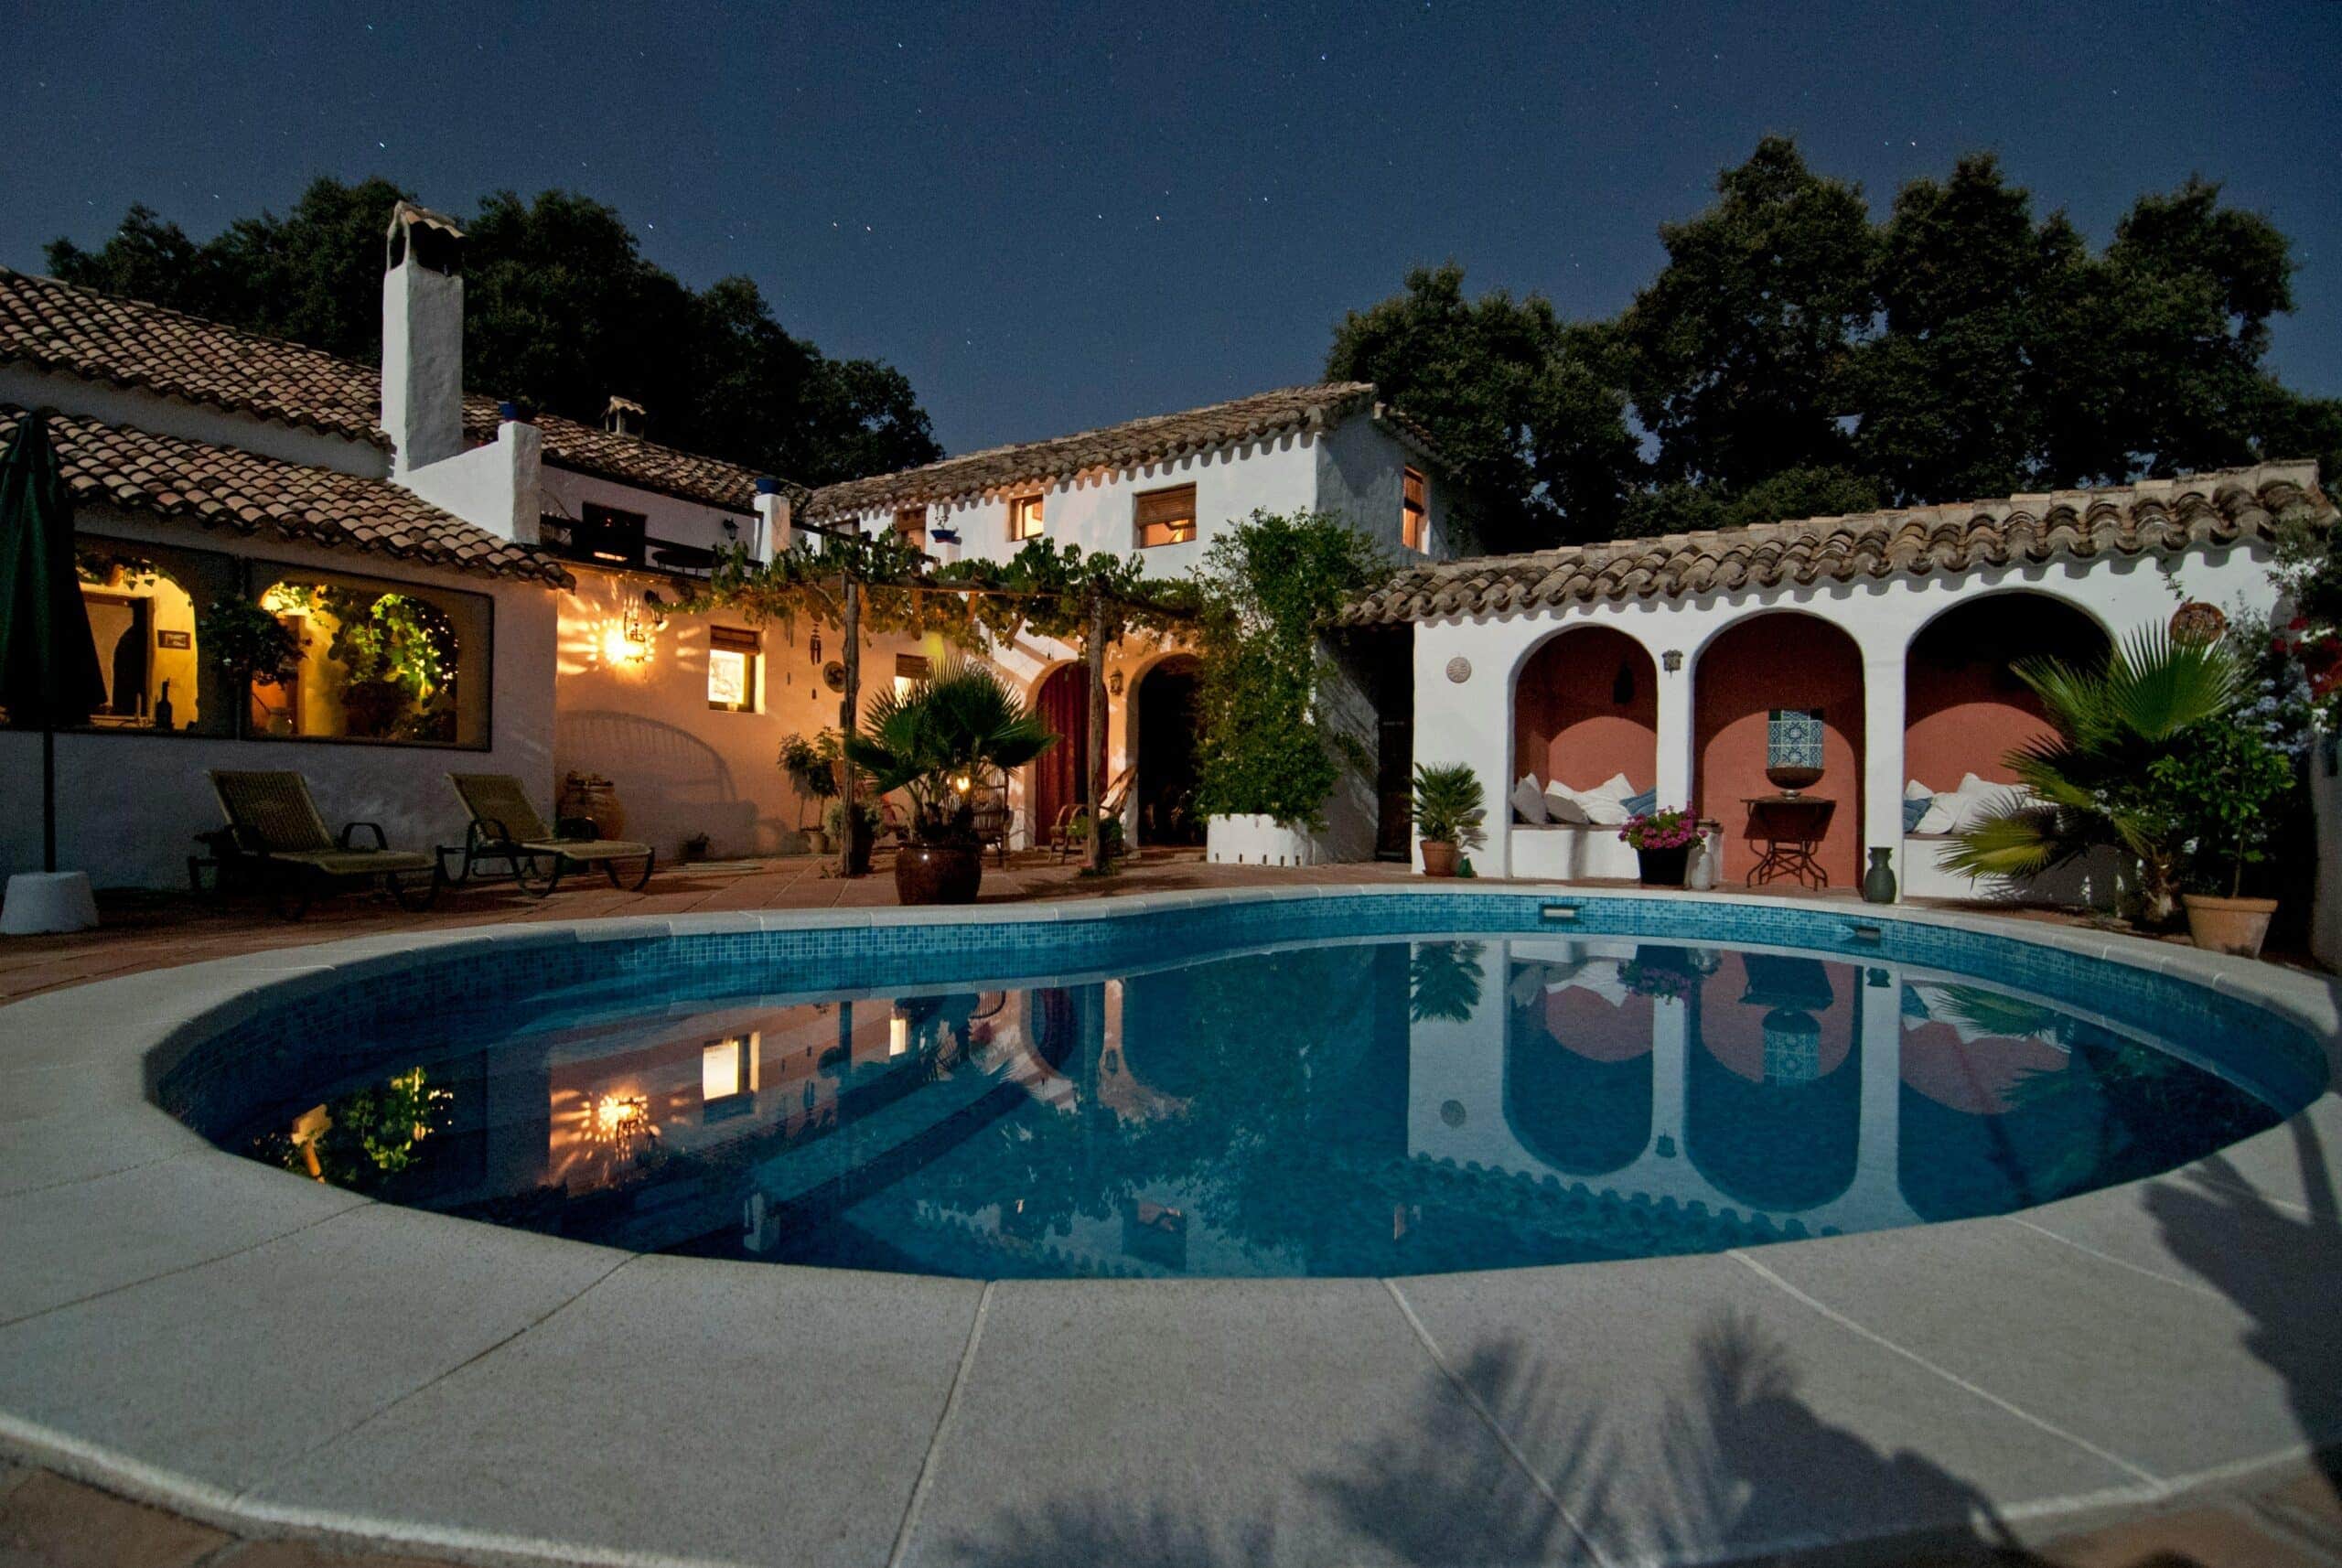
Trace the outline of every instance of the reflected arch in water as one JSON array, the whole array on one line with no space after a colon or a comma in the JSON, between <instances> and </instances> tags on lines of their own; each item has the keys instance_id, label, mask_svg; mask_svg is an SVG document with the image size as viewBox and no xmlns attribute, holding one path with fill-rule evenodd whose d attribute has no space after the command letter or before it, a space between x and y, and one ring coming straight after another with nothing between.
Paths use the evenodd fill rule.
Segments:
<instances>
[{"instance_id":1,"label":"reflected arch in water","mask_svg":"<svg viewBox=\"0 0 2342 1568\"><path fill-rule=\"evenodd\" d=\"M1789 1215L1817 1208L1846 1193L1854 1179L1861 1133L1860 1023L1865 996L1850 967L1811 958L1731 954L1692 995L1684 1129L1692 1163L1718 1192L1755 1210Z\"/></svg>"},{"instance_id":2,"label":"reflected arch in water","mask_svg":"<svg viewBox=\"0 0 2342 1568\"><path fill-rule=\"evenodd\" d=\"M1615 961L1603 980L1589 983L1552 963L1516 963L1508 988L1501 1110L1513 1138L1535 1159L1563 1174L1591 1178L1622 1169L1636 1161L1650 1143L1653 1096L1652 1002L1650 996L1617 992Z\"/></svg>"}]
</instances>

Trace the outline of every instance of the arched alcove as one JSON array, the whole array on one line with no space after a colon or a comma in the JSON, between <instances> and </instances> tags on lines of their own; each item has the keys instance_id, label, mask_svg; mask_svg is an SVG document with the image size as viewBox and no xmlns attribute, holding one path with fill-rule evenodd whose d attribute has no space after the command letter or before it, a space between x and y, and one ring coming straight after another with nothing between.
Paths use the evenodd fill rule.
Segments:
<instances>
[{"instance_id":1,"label":"arched alcove","mask_svg":"<svg viewBox=\"0 0 2342 1568\"><path fill-rule=\"evenodd\" d=\"M1855 1175L1861 1128L1860 1010L1865 999L1850 967L1801 957L1730 955L1695 991L1686 1086L1685 1133L1691 1163L1724 1199L1757 1211L1791 1215L1825 1204L1848 1190Z\"/></svg>"},{"instance_id":2,"label":"arched alcove","mask_svg":"<svg viewBox=\"0 0 2342 1568\"><path fill-rule=\"evenodd\" d=\"M2080 609L2047 595L2021 591L1987 596L1953 606L1929 622L1912 639L1907 657L1905 776L1937 791L1951 791L1969 772L1993 783L2014 783L2016 776L2003 762L2006 754L2049 729L2040 700L2013 671L2017 660L2050 657L2080 667L2102 659L2110 641L2098 624Z\"/></svg>"},{"instance_id":3,"label":"arched alcove","mask_svg":"<svg viewBox=\"0 0 2342 1568\"><path fill-rule=\"evenodd\" d=\"M1652 1000L1631 993L1614 999L1598 987L1568 984L1565 980L1528 989L1507 1011L1502 1105L1507 1125L1525 1152L1558 1172L1579 1176L1601 1176L1632 1164L1650 1143L1653 1090Z\"/></svg>"},{"instance_id":4,"label":"arched alcove","mask_svg":"<svg viewBox=\"0 0 2342 1568\"><path fill-rule=\"evenodd\" d=\"M1780 792L1766 775L1770 714L1777 710L1820 711L1822 732L1821 778L1802 791L1809 797L1833 801L1833 811L1815 858L1832 887L1850 887L1858 881L1863 807L1864 693L1861 652L1845 630L1800 610L1759 613L1724 628L1700 651L1694 670L1694 739L1699 812L1723 825L1723 876L1735 884L1746 876L1760 852L1749 843L1750 816L1744 801Z\"/></svg>"},{"instance_id":5,"label":"arched alcove","mask_svg":"<svg viewBox=\"0 0 2342 1568\"><path fill-rule=\"evenodd\" d=\"M1511 778L1532 773L1542 782L1579 789L1594 788L1622 771L1638 791L1656 787L1658 672L1649 653L1635 639L1608 627L1585 626L1560 631L1535 649L1521 665L1513 693L1514 748Z\"/></svg>"}]
</instances>

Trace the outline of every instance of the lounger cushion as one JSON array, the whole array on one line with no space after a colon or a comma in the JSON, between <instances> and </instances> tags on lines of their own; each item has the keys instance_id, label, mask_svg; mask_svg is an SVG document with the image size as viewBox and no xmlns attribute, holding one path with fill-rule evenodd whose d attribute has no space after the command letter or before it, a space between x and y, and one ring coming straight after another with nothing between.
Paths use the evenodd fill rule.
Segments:
<instances>
[{"instance_id":1,"label":"lounger cushion","mask_svg":"<svg viewBox=\"0 0 2342 1568\"><path fill-rule=\"evenodd\" d=\"M523 850L542 854L556 853L565 858L581 863L619 859L647 858L653 853L650 845L628 841L598 840L546 840L531 842L521 846Z\"/></svg>"},{"instance_id":2,"label":"lounger cushion","mask_svg":"<svg viewBox=\"0 0 2342 1568\"><path fill-rule=\"evenodd\" d=\"M299 865L329 876L349 876L432 870L436 863L434 856L417 852L320 851L273 853L264 857L271 862Z\"/></svg>"},{"instance_id":3,"label":"lounger cushion","mask_svg":"<svg viewBox=\"0 0 2342 1568\"><path fill-rule=\"evenodd\" d=\"M1585 826L1590 821L1586 809L1575 793L1556 783L1546 788L1543 799L1547 821L1552 823Z\"/></svg>"},{"instance_id":4,"label":"lounger cushion","mask_svg":"<svg viewBox=\"0 0 2342 1568\"><path fill-rule=\"evenodd\" d=\"M1527 824L1541 825L1548 822L1544 792L1534 773L1524 775L1516 784L1509 798L1519 821Z\"/></svg>"}]
</instances>

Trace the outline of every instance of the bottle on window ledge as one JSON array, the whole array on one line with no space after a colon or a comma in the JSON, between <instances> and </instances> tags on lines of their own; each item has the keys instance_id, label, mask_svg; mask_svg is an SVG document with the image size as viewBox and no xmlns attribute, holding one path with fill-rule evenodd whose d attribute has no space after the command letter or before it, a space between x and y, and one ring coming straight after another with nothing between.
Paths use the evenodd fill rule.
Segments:
<instances>
[{"instance_id":1,"label":"bottle on window ledge","mask_svg":"<svg viewBox=\"0 0 2342 1568\"><path fill-rule=\"evenodd\" d=\"M152 716L153 727L159 731L168 731L174 728L174 709L169 696L170 680L166 678L161 683L160 692L153 706Z\"/></svg>"}]
</instances>

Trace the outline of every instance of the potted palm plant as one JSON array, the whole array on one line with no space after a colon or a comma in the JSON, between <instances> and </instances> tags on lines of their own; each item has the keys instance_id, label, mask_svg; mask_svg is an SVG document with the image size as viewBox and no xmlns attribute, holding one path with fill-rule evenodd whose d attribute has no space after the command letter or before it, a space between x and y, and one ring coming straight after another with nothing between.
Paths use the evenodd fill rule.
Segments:
<instances>
[{"instance_id":1,"label":"potted palm plant","mask_svg":"<svg viewBox=\"0 0 2342 1568\"><path fill-rule=\"evenodd\" d=\"M1619 830L1618 838L1635 849L1638 857L1639 884L1648 886L1682 887L1685 884L1690 854L1702 836L1696 820L1688 809L1665 808L1630 817Z\"/></svg>"},{"instance_id":2,"label":"potted palm plant","mask_svg":"<svg viewBox=\"0 0 2342 1568\"><path fill-rule=\"evenodd\" d=\"M843 749L853 765L870 773L877 793L903 790L912 801L911 841L897 853L894 870L898 896L903 904L972 903L982 883L982 846L974 823L973 783L989 773L1019 768L1045 752L1058 738L988 666L948 656L929 678L914 682L905 692L882 693L866 713L867 732L845 736Z\"/></svg>"},{"instance_id":3,"label":"potted palm plant","mask_svg":"<svg viewBox=\"0 0 2342 1568\"><path fill-rule=\"evenodd\" d=\"M2198 772L2240 765L2240 758L2207 763L2197 753L2241 743L2220 740L2247 690L2247 670L2225 639L2173 639L2165 628L2150 627L2111 649L2100 666L2079 670L2052 659L2020 661L2014 672L2041 698L2052 733L2005 755L2025 789L1961 833L1946 866L1973 876L2023 881L2110 844L2126 860L2142 925L2168 927L2181 916L2180 882L2200 879L2204 843L2238 843L2238 872L2253 840L2249 826L2217 798L2231 787Z\"/></svg>"},{"instance_id":4,"label":"potted palm plant","mask_svg":"<svg viewBox=\"0 0 2342 1568\"><path fill-rule=\"evenodd\" d=\"M1459 854L1486 843L1484 793L1477 774L1466 764L1417 765L1413 780L1413 812L1422 844L1424 875L1434 877L1455 876Z\"/></svg>"}]
</instances>

